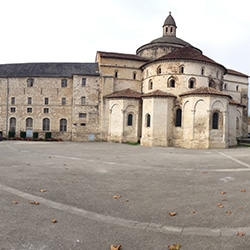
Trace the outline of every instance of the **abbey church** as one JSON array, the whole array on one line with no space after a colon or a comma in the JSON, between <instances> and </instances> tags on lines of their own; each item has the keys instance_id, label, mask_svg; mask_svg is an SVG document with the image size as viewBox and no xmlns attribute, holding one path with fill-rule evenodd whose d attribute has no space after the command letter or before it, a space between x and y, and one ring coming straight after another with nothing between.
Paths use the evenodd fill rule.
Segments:
<instances>
[{"instance_id":1,"label":"abbey church","mask_svg":"<svg viewBox=\"0 0 250 250\"><path fill-rule=\"evenodd\" d=\"M5 64L0 65L0 132L5 139L11 136L20 137L20 133L25 133L26 137L33 138L35 134L40 138L44 138L48 132L55 138L67 141L139 142L143 146L155 146L197 148L225 148L236 145L238 138L246 137L248 132L247 118L248 114L248 75L229 69L203 54L200 49L177 37L177 25L170 12L162 26L162 36L151 41L138 48L135 54L128 54L97 51L95 63L39 63Z\"/></svg>"}]
</instances>

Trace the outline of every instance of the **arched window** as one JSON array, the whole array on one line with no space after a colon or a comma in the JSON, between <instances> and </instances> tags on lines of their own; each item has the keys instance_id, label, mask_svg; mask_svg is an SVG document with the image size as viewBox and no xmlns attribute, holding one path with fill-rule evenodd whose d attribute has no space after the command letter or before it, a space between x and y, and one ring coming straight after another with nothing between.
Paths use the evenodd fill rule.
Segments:
<instances>
[{"instance_id":1,"label":"arched window","mask_svg":"<svg viewBox=\"0 0 250 250\"><path fill-rule=\"evenodd\" d=\"M174 88L175 86L175 78L174 80L173 78L169 80L169 87Z\"/></svg>"},{"instance_id":2,"label":"arched window","mask_svg":"<svg viewBox=\"0 0 250 250\"><path fill-rule=\"evenodd\" d=\"M133 124L133 114L128 114L127 121L127 126L132 126Z\"/></svg>"},{"instance_id":3,"label":"arched window","mask_svg":"<svg viewBox=\"0 0 250 250\"><path fill-rule=\"evenodd\" d=\"M181 127L182 123L182 111L179 107L176 111L175 122L175 126L177 127Z\"/></svg>"},{"instance_id":4,"label":"arched window","mask_svg":"<svg viewBox=\"0 0 250 250\"><path fill-rule=\"evenodd\" d=\"M10 120L9 129L11 132L15 132L16 130L16 118L15 117L11 117Z\"/></svg>"},{"instance_id":5,"label":"arched window","mask_svg":"<svg viewBox=\"0 0 250 250\"><path fill-rule=\"evenodd\" d=\"M114 75L116 79L118 76L118 71L116 70Z\"/></svg>"},{"instance_id":6,"label":"arched window","mask_svg":"<svg viewBox=\"0 0 250 250\"><path fill-rule=\"evenodd\" d=\"M136 80L136 76L137 76L136 72L133 72L133 79Z\"/></svg>"},{"instance_id":7,"label":"arched window","mask_svg":"<svg viewBox=\"0 0 250 250\"><path fill-rule=\"evenodd\" d=\"M32 129L33 127L33 119L31 118L27 118L26 121L26 129Z\"/></svg>"},{"instance_id":8,"label":"arched window","mask_svg":"<svg viewBox=\"0 0 250 250\"><path fill-rule=\"evenodd\" d=\"M240 127L239 123L240 125L239 119L240 118L236 117L236 128L238 131Z\"/></svg>"},{"instance_id":9,"label":"arched window","mask_svg":"<svg viewBox=\"0 0 250 250\"><path fill-rule=\"evenodd\" d=\"M82 107L84 105L86 105L86 98L87 97L83 96L81 98L81 103Z\"/></svg>"},{"instance_id":10,"label":"arched window","mask_svg":"<svg viewBox=\"0 0 250 250\"><path fill-rule=\"evenodd\" d=\"M209 87L214 88L215 88L215 82L212 80L210 80L209 83Z\"/></svg>"},{"instance_id":11,"label":"arched window","mask_svg":"<svg viewBox=\"0 0 250 250\"><path fill-rule=\"evenodd\" d=\"M219 125L219 113L218 112L214 112L212 115L212 129L218 129Z\"/></svg>"},{"instance_id":12,"label":"arched window","mask_svg":"<svg viewBox=\"0 0 250 250\"><path fill-rule=\"evenodd\" d=\"M161 72L161 67L160 65L157 69L157 73L158 75L161 74L162 70Z\"/></svg>"},{"instance_id":13,"label":"arched window","mask_svg":"<svg viewBox=\"0 0 250 250\"><path fill-rule=\"evenodd\" d=\"M150 114L147 114L146 117L146 127L150 127L151 125L151 118Z\"/></svg>"},{"instance_id":14,"label":"arched window","mask_svg":"<svg viewBox=\"0 0 250 250\"><path fill-rule=\"evenodd\" d=\"M152 80L149 80L149 82L148 89L151 90L153 89L153 84Z\"/></svg>"},{"instance_id":15,"label":"arched window","mask_svg":"<svg viewBox=\"0 0 250 250\"><path fill-rule=\"evenodd\" d=\"M236 86L236 91L239 91L239 85Z\"/></svg>"},{"instance_id":16,"label":"arched window","mask_svg":"<svg viewBox=\"0 0 250 250\"><path fill-rule=\"evenodd\" d=\"M188 87L192 89L193 88L195 87L195 80L196 79L192 78L189 80Z\"/></svg>"},{"instance_id":17,"label":"arched window","mask_svg":"<svg viewBox=\"0 0 250 250\"><path fill-rule=\"evenodd\" d=\"M168 27L166 27L166 33L168 33Z\"/></svg>"},{"instance_id":18,"label":"arched window","mask_svg":"<svg viewBox=\"0 0 250 250\"><path fill-rule=\"evenodd\" d=\"M42 122L42 130L45 131L49 131L50 129L50 119L48 118L44 118Z\"/></svg>"},{"instance_id":19,"label":"arched window","mask_svg":"<svg viewBox=\"0 0 250 250\"><path fill-rule=\"evenodd\" d=\"M204 75L205 69L203 66L201 69L201 75Z\"/></svg>"},{"instance_id":20,"label":"arched window","mask_svg":"<svg viewBox=\"0 0 250 250\"><path fill-rule=\"evenodd\" d=\"M182 75L184 72L184 66L182 66L184 65L180 66L179 71Z\"/></svg>"},{"instance_id":21,"label":"arched window","mask_svg":"<svg viewBox=\"0 0 250 250\"><path fill-rule=\"evenodd\" d=\"M63 118L63 119L60 120L60 132L66 132L67 130L67 120Z\"/></svg>"},{"instance_id":22,"label":"arched window","mask_svg":"<svg viewBox=\"0 0 250 250\"><path fill-rule=\"evenodd\" d=\"M227 90L227 84L224 84L224 90Z\"/></svg>"}]
</instances>

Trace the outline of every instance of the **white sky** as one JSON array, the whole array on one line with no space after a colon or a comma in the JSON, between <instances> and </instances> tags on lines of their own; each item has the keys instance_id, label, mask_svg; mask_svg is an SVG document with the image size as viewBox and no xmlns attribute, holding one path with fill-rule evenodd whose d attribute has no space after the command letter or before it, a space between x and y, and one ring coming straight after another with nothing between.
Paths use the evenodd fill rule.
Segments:
<instances>
[{"instance_id":1,"label":"white sky","mask_svg":"<svg viewBox=\"0 0 250 250\"><path fill-rule=\"evenodd\" d=\"M248 0L229 1L224 0L134 0L17 0L1 0L1 6L0 14L1 32L0 63L51 62L95 62L96 50L134 54L136 49L152 40L162 36L162 26L170 10L177 24L177 36L203 51L205 55L231 69L250 75L250 20Z\"/></svg>"}]
</instances>

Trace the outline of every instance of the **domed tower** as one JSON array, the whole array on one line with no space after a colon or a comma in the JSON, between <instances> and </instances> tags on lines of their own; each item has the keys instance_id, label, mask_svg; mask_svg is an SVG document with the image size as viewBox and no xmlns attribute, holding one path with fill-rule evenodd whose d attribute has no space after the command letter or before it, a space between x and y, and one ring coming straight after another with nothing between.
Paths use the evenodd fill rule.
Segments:
<instances>
[{"instance_id":1,"label":"domed tower","mask_svg":"<svg viewBox=\"0 0 250 250\"><path fill-rule=\"evenodd\" d=\"M136 54L139 56L147 58L152 60L155 59L159 58L171 52L176 49L182 48L188 46L192 47L197 50L200 51L200 50L194 47L190 44L183 40L177 37L176 38L176 33L177 27L174 19L171 14L171 12L169 12L169 14L165 21L163 25L163 36L154 40L153 40L149 43L142 46L137 49Z\"/></svg>"},{"instance_id":2,"label":"domed tower","mask_svg":"<svg viewBox=\"0 0 250 250\"><path fill-rule=\"evenodd\" d=\"M163 26L163 36L175 36L176 38L176 31L177 27L174 19L171 14L171 12L169 12L169 16L166 19Z\"/></svg>"}]
</instances>

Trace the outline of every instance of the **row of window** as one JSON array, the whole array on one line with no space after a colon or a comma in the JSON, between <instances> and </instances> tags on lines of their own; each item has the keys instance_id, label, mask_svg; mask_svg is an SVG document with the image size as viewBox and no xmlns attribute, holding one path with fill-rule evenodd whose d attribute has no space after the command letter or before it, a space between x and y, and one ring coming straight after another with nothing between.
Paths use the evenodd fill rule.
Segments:
<instances>
[{"instance_id":1,"label":"row of window","mask_svg":"<svg viewBox=\"0 0 250 250\"><path fill-rule=\"evenodd\" d=\"M182 110L180 109L176 109L175 116L175 127L181 127L182 125ZM219 127L219 112L214 112L212 115L212 129L218 129ZM146 114L146 127L151 127L151 116L150 114Z\"/></svg>"},{"instance_id":2,"label":"row of window","mask_svg":"<svg viewBox=\"0 0 250 250\"><path fill-rule=\"evenodd\" d=\"M11 113L15 113L16 111L16 107L10 107L10 111ZM32 113L33 111L34 110L30 107L27 108L27 113ZM49 113L49 108L43 108L43 113Z\"/></svg>"},{"instance_id":3,"label":"row of window","mask_svg":"<svg viewBox=\"0 0 250 250\"><path fill-rule=\"evenodd\" d=\"M67 130L67 119L63 118L59 120L59 131L62 132L66 132ZM42 121L42 131L50 131L50 119L48 118L44 118ZM10 120L9 130L13 132L16 132L16 119L15 117L11 117ZM27 118L26 121L26 129L32 129L33 127L33 119L31 118Z\"/></svg>"},{"instance_id":4,"label":"row of window","mask_svg":"<svg viewBox=\"0 0 250 250\"><path fill-rule=\"evenodd\" d=\"M185 67L186 66L183 65L179 66L179 72L180 74L184 74L185 72ZM157 75L162 74L162 68L160 65L157 69L157 74L159 74ZM200 70L201 75L204 75L205 71L205 67L203 67L205 66L201 67L201 72ZM217 71L216 74L217 79L219 79L219 71ZM148 69L146 72L146 73L148 77Z\"/></svg>"},{"instance_id":5,"label":"row of window","mask_svg":"<svg viewBox=\"0 0 250 250\"><path fill-rule=\"evenodd\" d=\"M34 85L34 80L33 78L29 78L28 80L27 78L27 87L33 87ZM68 83L67 79L62 79L61 82L61 87L63 88L67 87ZM82 78L81 85L83 87L87 86L86 85L87 80L86 78Z\"/></svg>"},{"instance_id":6,"label":"row of window","mask_svg":"<svg viewBox=\"0 0 250 250\"><path fill-rule=\"evenodd\" d=\"M172 77L170 77L167 82L167 87L170 88L175 88L176 84L176 80ZM196 79L194 78L190 78L188 82L188 88L191 88L189 89L195 88L196 84ZM148 89L151 90L153 89L153 81L150 79L148 83Z\"/></svg>"},{"instance_id":7,"label":"row of window","mask_svg":"<svg viewBox=\"0 0 250 250\"><path fill-rule=\"evenodd\" d=\"M138 73L134 72L132 74L132 79L135 80L137 79L137 74ZM117 78L118 78L118 71L117 69L114 73L114 77Z\"/></svg>"},{"instance_id":8,"label":"row of window","mask_svg":"<svg viewBox=\"0 0 250 250\"><path fill-rule=\"evenodd\" d=\"M176 80L172 77L170 77L167 82L167 87L170 88L175 88L176 84ZM192 78L189 79L188 84L188 88L190 88L191 89L196 87L196 79L192 77ZM214 88L216 88L216 83L212 80L210 80L208 86ZM153 89L153 81L150 79L148 83L148 89L151 90ZM239 85L236 85L235 90L238 91L239 91ZM224 89L227 90L227 84L224 84ZM222 86L220 83L220 87L219 85L220 90L222 90Z\"/></svg>"},{"instance_id":9,"label":"row of window","mask_svg":"<svg viewBox=\"0 0 250 250\"><path fill-rule=\"evenodd\" d=\"M86 98L87 97L83 96L81 98L81 105L86 105ZM15 105L16 104L16 100L15 97L11 97L11 105ZM32 105L32 97L28 97L27 102L28 105ZM66 98L63 97L61 100L61 105L66 105ZM49 98L44 98L44 105L49 105Z\"/></svg>"}]
</instances>

